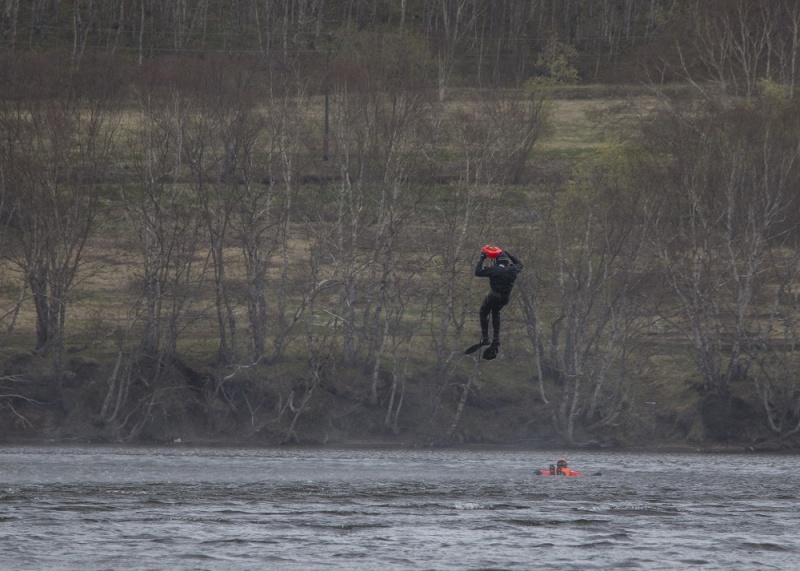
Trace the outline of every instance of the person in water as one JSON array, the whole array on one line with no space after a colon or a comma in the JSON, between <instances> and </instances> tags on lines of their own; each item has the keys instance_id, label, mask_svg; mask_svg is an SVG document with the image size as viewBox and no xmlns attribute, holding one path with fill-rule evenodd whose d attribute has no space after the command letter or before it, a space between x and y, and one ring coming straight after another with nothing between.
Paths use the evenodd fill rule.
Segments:
<instances>
[{"instance_id":1,"label":"person in water","mask_svg":"<svg viewBox=\"0 0 800 571\"><path fill-rule=\"evenodd\" d=\"M491 343L491 347L496 350L500 344L500 310L508 304L515 280L523 268L522 262L510 253L487 245L481 251L480 257L475 268L475 276L489 278L490 291L484 299L480 307L479 316L481 331L480 345L490 345L488 333L489 315L492 315L493 337ZM487 250L500 250L492 259L492 263L484 268L484 263L488 256Z\"/></svg>"},{"instance_id":2,"label":"person in water","mask_svg":"<svg viewBox=\"0 0 800 571\"><path fill-rule=\"evenodd\" d=\"M557 461L556 465L550 465L548 471L540 470L537 472L541 475L547 473L551 475L557 475L572 476L577 475L580 473L567 467L567 460L562 457Z\"/></svg>"},{"instance_id":3,"label":"person in water","mask_svg":"<svg viewBox=\"0 0 800 571\"><path fill-rule=\"evenodd\" d=\"M536 470L536 475L551 475L574 476L580 475L580 472L568 468L566 458L560 458L555 465L551 464L548 469Z\"/></svg>"}]
</instances>

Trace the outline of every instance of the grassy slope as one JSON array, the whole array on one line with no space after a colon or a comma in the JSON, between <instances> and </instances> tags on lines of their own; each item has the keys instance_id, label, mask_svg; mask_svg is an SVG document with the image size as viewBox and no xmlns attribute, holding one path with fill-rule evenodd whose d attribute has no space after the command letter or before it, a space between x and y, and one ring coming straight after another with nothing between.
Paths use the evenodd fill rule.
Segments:
<instances>
[{"instance_id":1,"label":"grassy slope","mask_svg":"<svg viewBox=\"0 0 800 571\"><path fill-rule=\"evenodd\" d=\"M445 401L456 402L460 395L459 385L473 375L471 396L454 440L474 442L542 441L541 436L548 431L549 420L539 399L531 371L532 361L524 344L511 340L504 349L505 358L495 362L491 369L476 369L473 360L453 353L453 376L450 380L429 379L430 386L413 394L410 389L401 422L401 433L432 439L446 429L449 417L446 413L436 425L430 425L430 418L415 414L415 405L442 394ZM102 380L113 365L116 354L115 337L128 325L137 278L135 258L120 234L121 228L112 224L94 238L87 252L85 269L70 310L70 329L67 344L71 360L96 363L102 372L93 380L95 400L102 395ZM634 428L643 440L668 436L696 432L695 396L685 371L692 369L680 353L662 351L652 359L651 366L632 393L632 404L638 408L631 420L635 425L622 426L621 430ZM608 143L605 133L588 118L601 107L631 102L605 93L597 95L563 98L553 101L553 129L551 135L537 144L534 156L537 182L543 184L563 184L574 161ZM364 415L352 414L353 400L340 393L319 395L317 406L334 410L339 420L324 426L315 425L313 412L302 419L298 427L313 440L352 438L355 432L379 433L383 411L375 411ZM179 350L199 370L210 367L209 357L217 347L203 333L214 329L210 298L195 301L199 319L183 338ZM3 358L7 363L14 355L27 352L34 344L34 309L28 299L22 306L13 333L4 337ZM0 301L3 307L12 307L19 293L19 274L6 264L0 271ZM282 378L285 383L295 375L302 376L291 362L268 371L271 379ZM409 369L412 376L423 374L431 365L412 359ZM205 428L212 431L224 425L226 416L222 414ZM173 425L154 432L154 438L162 438L176 430ZM228 268L233 278L241 270L235 262L236 251L231 250L234 263ZM82 416L98 405L95 401L80 409ZM351 386L352 397L365 387ZM90 425L84 425L73 432L91 431ZM512 339L515 325L507 324Z\"/></svg>"}]
</instances>

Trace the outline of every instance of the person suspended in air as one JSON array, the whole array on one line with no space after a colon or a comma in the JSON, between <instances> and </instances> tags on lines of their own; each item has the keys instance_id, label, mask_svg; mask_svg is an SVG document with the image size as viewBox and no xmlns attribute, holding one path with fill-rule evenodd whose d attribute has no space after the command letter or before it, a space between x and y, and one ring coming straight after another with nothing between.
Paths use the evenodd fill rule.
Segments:
<instances>
[{"instance_id":1,"label":"person suspended in air","mask_svg":"<svg viewBox=\"0 0 800 571\"><path fill-rule=\"evenodd\" d=\"M512 254L495 246L487 245L482 248L474 273L478 277L485 277L489 278L490 291L483 300L479 310L479 321L481 329L481 337L479 342L468 349L464 353L469 354L484 346L489 346L482 356L486 359L494 359L499 351L500 341L500 312L508 303L516 279L523 268L522 262ZM489 339L489 318L491 314L493 333L491 343ZM490 262L485 265L487 258Z\"/></svg>"}]
</instances>

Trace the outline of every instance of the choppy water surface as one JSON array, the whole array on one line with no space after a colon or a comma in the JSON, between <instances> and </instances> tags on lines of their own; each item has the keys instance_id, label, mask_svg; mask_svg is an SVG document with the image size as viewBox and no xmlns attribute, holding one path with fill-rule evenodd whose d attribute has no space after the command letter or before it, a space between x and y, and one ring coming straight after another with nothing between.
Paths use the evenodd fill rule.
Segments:
<instances>
[{"instance_id":1,"label":"choppy water surface","mask_svg":"<svg viewBox=\"0 0 800 571\"><path fill-rule=\"evenodd\" d=\"M6 569L530 569L558 565L583 569L679 569L696 566L711 569L794 568L800 559L799 458L786 456L572 453L569 464L586 475L578 478L537 477L532 470L555 461L557 453L518 451L260 449L75 447L0 447L0 564Z\"/></svg>"}]
</instances>

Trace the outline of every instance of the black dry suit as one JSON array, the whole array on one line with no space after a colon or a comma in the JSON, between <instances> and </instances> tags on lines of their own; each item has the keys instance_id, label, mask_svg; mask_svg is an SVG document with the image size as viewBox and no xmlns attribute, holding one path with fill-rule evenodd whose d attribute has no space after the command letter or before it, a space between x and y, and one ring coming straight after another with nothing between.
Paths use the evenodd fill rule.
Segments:
<instances>
[{"instance_id":1,"label":"black dry suit","mask_svg":"<svg viewBox=\"0 0 800 571\"><path fill-rule=\"evenodd\" d=\"M483 267L483 256L479 260L475 269L475 275L479 277L488 277L490 281L490 291L483 301L479 311L482 340L488 340L488 317L490 312L492 316L493 336L492 345L499 346L500 319L500 311L509 301L511 292L515 281L523 266L519 259L507 252L500 255L501 259L505 255L511 260L512 264L506 266L498 265Z\"/></svg>"}]
</instances>

